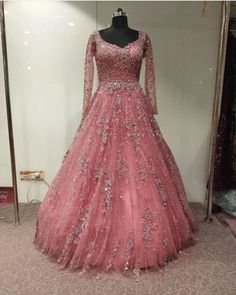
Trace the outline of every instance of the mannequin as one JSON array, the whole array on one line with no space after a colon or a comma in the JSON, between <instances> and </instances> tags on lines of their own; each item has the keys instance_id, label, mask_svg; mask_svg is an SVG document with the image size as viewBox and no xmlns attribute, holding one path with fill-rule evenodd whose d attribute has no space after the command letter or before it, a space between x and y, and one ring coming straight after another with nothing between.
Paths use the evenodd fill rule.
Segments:
<instances>
[{"instance_id":1,"label":"mannequin","mask_svg":"<svg viewBox=\"0 0 236 295\"><path fill-rule=\"evenodd\" d=\"M79 275L95 274L99 278L102 271L107 276L110 270L126 274L127 270L132 270L137 281L143 268L145 272L157 270L178 255L184 248L193 244L197 241L193 232L198 229L188 205L185 190L176 162L162 134L153 114L158 114L156 94L153 52L149 35L143 31L135 31L128 27L126 13L119 8L112 16L112 26L101 30L102 36L99 35L99 30L94 30L89 36L87 43L84 67L84 89L82 119L73 140L64 157L61 166L48 191L37 213L36 230L34 242L36 247L59 263L58 271L67 268L71 271L80 269ZM144 88L139 80L143 58L145 61ZM99 80L96 90L93 92L95 64Z\"/></svg>"},{"instance_id":2,"label":"mannequin","mask_svg":"<svg viewBox=\"0 0 236 295\"><path fill-rule=\"evenodd\" d=\"M122 48L133 42L138 39L139 35L139 32L128 27L128 22L126 13L121 9L123 8L118 8L116 12L113 14L112 21L112 25L109 27L105 29L100 30L99 32L103 40L109 43L114 44Z\"/></svg>"}]
</instances>

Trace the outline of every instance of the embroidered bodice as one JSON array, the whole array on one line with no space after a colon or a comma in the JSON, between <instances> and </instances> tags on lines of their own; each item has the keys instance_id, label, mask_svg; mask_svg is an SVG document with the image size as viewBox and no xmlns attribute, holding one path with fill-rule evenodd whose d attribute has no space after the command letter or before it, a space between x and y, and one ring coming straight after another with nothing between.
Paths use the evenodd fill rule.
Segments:
<instances>
[{"instance_id":1,"label":"embroidered bodice","mask_svg":"<svg viewBox=\"0 0 236 295\"><path fill-rule=\"evenodd\" d=\"M94 30L90 35L88 39L85 58L84 71L84 90L83 113L83 117L86 115L92 102L92 93L94 78L94 58L95 58L99 82L99 85L106 85L114 88L121 87L130 88L140 86L139 81L142 62L143 58L145 59L145 72L144 85L145 93L150 103L153 114L158 114L157 108L156 97L154 63L152 47L149 35L145 32L139 30L139 35L137 39L123 47L108 42L102 39L99 30Z\"/></svg>"}]
</instances>

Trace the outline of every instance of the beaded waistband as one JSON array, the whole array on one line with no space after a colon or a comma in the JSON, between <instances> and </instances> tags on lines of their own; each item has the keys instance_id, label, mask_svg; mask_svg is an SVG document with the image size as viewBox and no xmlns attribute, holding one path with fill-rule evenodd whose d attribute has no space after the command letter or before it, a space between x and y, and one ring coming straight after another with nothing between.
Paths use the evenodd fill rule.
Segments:
<instances>
[{"instance_id":1,"label":"beaded waistband","mask_svg":"<svg viewBox=\"0 0 236 295\"><path fill-rule=\"evenodd\" d=\"M110 89L115 89L119 88L132 89L138 87L136 86L140 86L140 84L138 80L128 81L116 80L112 81L102 80L98 82L100 83L98 84L103 85L106 87Z\"/></svg>"}]
</instances>

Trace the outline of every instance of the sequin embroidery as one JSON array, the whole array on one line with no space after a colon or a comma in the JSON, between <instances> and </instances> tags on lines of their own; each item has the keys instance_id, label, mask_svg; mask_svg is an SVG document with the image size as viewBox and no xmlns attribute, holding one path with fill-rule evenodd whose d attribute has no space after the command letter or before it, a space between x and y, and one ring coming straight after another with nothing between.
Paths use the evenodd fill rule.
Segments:
<instances>
[{"instance_id":1,"label":"sequin embroidery","mask_svg":"<svg viewBox=\"0 0 236 295\"><path fill-rule=\"evenodd\" d=\"M80 270L80 274L92 270L109 270L114 268L127 274L130 268L137 281L143 269L163 263L173 256L174 250L178 251L193 238L192 230L195 226L188 204L181 177L173 157L162 135L154 115L157 111L154 66L152 47L148 34L140 31L138 40L123 48L105 43L99 36L97 30L89 36L84 67L84 90L82 118L74 138L65 155L61 166L38 212L35 242L43 252L57 257L62 266ZM92 94L94 78L94 61L96 61L98 80L97 90ZM144 58L145 64L144 90L139 81L141 67Z\"/></svg>"}]
</instances>

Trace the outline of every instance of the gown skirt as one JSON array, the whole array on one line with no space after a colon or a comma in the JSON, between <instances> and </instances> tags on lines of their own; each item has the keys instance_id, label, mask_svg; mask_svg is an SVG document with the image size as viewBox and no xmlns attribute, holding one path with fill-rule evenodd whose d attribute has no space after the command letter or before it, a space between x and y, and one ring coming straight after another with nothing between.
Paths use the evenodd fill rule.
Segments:
<instances>
[{"instance_id":1,"label":"gown skirt","mask_svg":"<svg viewBox=\"0 0 236 295\"><path fill-rule=\"evenodd\" d=\"M151 43L147 33L139 31L139 38L124 48L104 42L97 30L90 35L87 46L85 68L83 118L63 159L59 170L52 182L37 213L36 229L34 241L35 247L54 261L61 269L80 270L85 273L89 270L104 271L114 270L124 273L131 269L138 275L142 269L159 269L173 259L180 256L183 249L196 243L198 227L189 206L183 182L176 162L169 147L163 137L158 124L154 116L157 112L155 101L150 100L151 94L155 97L154 73ZM93 81L93 59L95 55L98 70L99 82L95 92L91 96L91 89ZM141 59L146 58L145 92L138 80Z\"/></svg>"}]
</instances>

